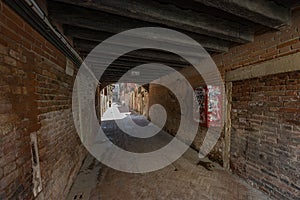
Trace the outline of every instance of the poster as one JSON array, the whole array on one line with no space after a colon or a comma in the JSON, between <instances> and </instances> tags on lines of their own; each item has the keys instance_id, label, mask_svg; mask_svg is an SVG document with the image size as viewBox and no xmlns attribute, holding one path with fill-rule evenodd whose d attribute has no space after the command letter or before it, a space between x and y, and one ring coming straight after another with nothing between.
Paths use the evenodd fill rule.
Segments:
<instances>
[{"instance_id":1,"label":"poster","mask_svg":"<svg viewBox=\"0 0 300 200\"><path fill-rule=\"evenodd\" d=\"M222 124L222 95L221 90L219 86L208 86L206 87L200 87L194 88L194 99L193 112L193 116L194 120L202 126L210 127L211 126L221 126ZM199 114L197 112L198 110Z\"/></svg>"}]
</instances>

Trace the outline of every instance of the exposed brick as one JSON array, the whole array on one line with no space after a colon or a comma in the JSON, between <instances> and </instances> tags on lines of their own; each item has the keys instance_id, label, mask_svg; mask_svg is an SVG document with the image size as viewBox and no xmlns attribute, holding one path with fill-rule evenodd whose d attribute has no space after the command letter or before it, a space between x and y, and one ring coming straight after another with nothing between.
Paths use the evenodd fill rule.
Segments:
<instances>
[{"instance_id":1,"label":"exposed brick","mask_svg":"<svg viewBox=\"0 0 300 200\"><path fill-rule=\"evenodd\" d=\"M64 73L65 65L65 57L60 51L56 49L14 12L0 1L1 8L0 17L0 71L1 75L0 82L0 199L33 199L33 180L31 158L30 135L33 132L44 135L38 139L38 147L41 149L40 160L42 168L42 176L43 196L47 199L65 199L69 189L86 153L86 152L79 139L74 126L71 109L71 99L74 77L69 76ZM41 108L37 107L40 99L42 104Z\"/></svg>"},{"instance_id":2,"label":"exposed brick","mask_svg":"<svg viewBox=\"0 0 300 200\"><path fill-rule=\"evenodd\" d=\"M294 113L299 113L300 111L300 109L294 108L281 108L279 109L281 112Z\"/></svg>"},{"instance_id":3,"label":"exposed brick","mask_svg":"<svg viewBox=\"0 0 300 200\"><path fill-rule=\"evenodd\" d=\"M5 5L6 4L3 4L4 10L3 8L3 13L6 17L10 19L21 28L24 26L24 22L20 16L19 16Z\"/></svg>"},{"instance_id":4,"label":"exposed brick","mask_svg":"<svg viewBox=\"0 0 300 200\"><path fill-rule=\"evenodd\" d=\"M284 56L298 52L300 48L300 42L299 38L300 32L300 23L299 25L300 18L296 16L298 11L294 10L292 17L292 22L293 26L291 27L288 26L280 28L280 30L276 32L271 32L256 36L254 39L254 42L247 44L235 47L229 49L229 52L219 55L213 57L218 67L225 71L232 70L240 67L249 65L254 64L275 58Z\"/></svg>"},{"instance_id":5,"label":"exposed brick","mask_svg":"<svg viewBox=\"0 0 300 200\"><path fill-rule=\"evenodd\" d=\"M299 43L299 39L297 38L295 39L294 39L290 41L288 41L278 45L277 46L278 49L289 46L289 47L294 44Z\"/></svg>"},{"instance_id":6,"label":"exposed brick","mask_svg":"<svg viewBox=\"0 0 300 200\"><path fill-rule=\"evenodd\" d=\"M9 186L9 184L13 182L13 179L14 181L17 177L17 171L15 171L6 176L1 179L0 184L0 191L4 189Z\"/></svg>"},{"instance_id":7,"label":"exposed brick","mask_svg":"<svg viewBox=\"0 0 300 200\"><path fill-rule=\"evenodd\" d=\"M4 173L3 168L0 168L0 179L3 177Z\"/></svg>"},{"instance_id":8,"label":"exposed brick","mask_svg":"<svg viewBox=\"0 0 300 200\"><path fill-rule=\"evenodd\" d=\"M3 58L3 62L6 64L13 66L16 66L17 65L17 61L14 59L8 56L4 56Z\"/></svg>"},{"instance_id":9,"label":"exposed brick","mask_svg":"<svg viewBox=\"0 0 300 200\"><path fill-rule=\"evenodd\" d=\"M9 103L3 102L5 101L0 101L0 114L10 113L12 110L12 105Z\"/></svg>"},{"instance_id":10,"label":"exposed brick","mask_svg":"<svg viewBox=\"0 0 300 200\"><path fill-rule=\"evenodd\" d=\"M9 55L13 58L15 58L17 60L22 61L20 62L26 63L26 57L24 56L20 53L18 53L18 52L11 49L9 51Z\"/></svg>"},{"instance_id":11,"label":"exposed brick","mask_svg":"<svg viewBox=\"0 0 300 200\"><path fill-rule=\"evenodd\" d=\"M14 162L10 163L9 163L4 166L4 174L5 176L8 175L8 174L16 169L16 163Z\"/></svg>"},{"instance_id":12,"label":"exposed brick","mask_svg":"<svg viewBox=\"0 0 300 200\"><path fill-rule=\"evenodd\" d=\"M300 48L300 42L296 43L291 46L292 49L296 49L299 50Z\"/></svg>"},{"instance_id":13,"label":"exposed brick","mask_svg":"<svg viewBox=\"0 0 300 200\"><path fill-rule=\"evenodd\" d=\"M5 73L5 79L0 79L0 96L9 97L9 102L0 100L0 121L5 123L1 128L0 147L9 154L0 156L0 199L14 199L14 194L18 193L28 197L20 199L32 199L31 157L29 146L11 146L9 141L15 141L29 145L29 134L34 131L38 133L41 165L45 199L64 199L71 182L67 179L72 179L84 155L84 151L76 135L72 120L71 107L71 95L73 79L64 74L65 58L63 54L56 49L14 12L0 1L0 67L1 75ZM299 184L294 181L297 163L287 164L289 158L295 158L297 152L284 147L296 142L299 126L292 117L297 118L299 111L298 103L300 94L299 75L291 73L282 76L271 76L266 79L242 81L234 84L233 92L232 147L232 169L243 177L247 177L263 190L278 198L291 198L295 196L291 191L299 189ZM299 34L300 23L293 16L292 27L284 27L274 33L268 33L255 37L254 42L229 49L228 53L216 56L215 59L222 74L226 71L244 66L295 53L300 49ZM169 111L175 118L167 120L166 128L172 133L176 132L180 117L174 115L178 111L179 105L174 109L170 108L177 104L173 101L174 105L167 105ZM171 100L167 91L155 88L157 101L164 103ZM206 129L202 128L198 132L193 148L199 149ZM220 156L221 142L219 141L211 155L216 158ZM277 174L285 176L285 182L289 182L285 194L281 188L282 179ZM3 169L3 163L12 163L11 167ZM290 140L283 135L279 130L290 134ZM257 152L263 152L262 160ZM283 123L288 126L278 126L278 123ZM13 183L15 179L20 180L18 184ZM276 150L276 142L281 143ZM17 70L16 68L22 68L23 72ZM7 113L12 110L14 115ZM273 154L279 155L277 159ZM15 171L9 172L15 167ZM273 158L274 162L270 162Z\"/></svg>"},{"instance_id":14,"label":"exposed brick","mask_svg":"<svg viewBox=\"0 0 300 200\"><path fill-rule=\"evenodd\" d=\"M1 44L0 45L0 54L7 55L8 55L8 48L5 46Z\"/></svg>"},{"instance_id":15,"label":"exposed brick","mask_svg":"<svg viewBox=\"0 0 300 200\"><path fill-rule=\"evenodd\" d=\"M274 75L243 81L234 82L232 92L233 99L232 106L236 114L232 115L232 136L231 140L232 152L231 162L234 166L233 171L243 177L247 177L247 179L253 181L258 188L278 199L283 198L296 198L297 194L295 188L290 185L295 184L294 177L299 167L299 162L290 162L297 157L297 152L292 148L298 146L300 141L299 115L300 111L299 107L298 88L293 86L299 82L300 78L299 71ZM263 113L260 115L254 114L256 108L259 104L263 105ZM257 171L251 170L240 170L244 168L249 169L254 166L261 171L261 176L257 176ZM258 93L269 97L266 99L256 98ZM257 91L258 92L245 93L239 92L247 90ZM245 102L250 106L244 107ZM260 88L258 91L254 88ZM245 113L244 109L248 110ZM273 181L266 181L269 179Z\"/></svg>"}]
</instances>

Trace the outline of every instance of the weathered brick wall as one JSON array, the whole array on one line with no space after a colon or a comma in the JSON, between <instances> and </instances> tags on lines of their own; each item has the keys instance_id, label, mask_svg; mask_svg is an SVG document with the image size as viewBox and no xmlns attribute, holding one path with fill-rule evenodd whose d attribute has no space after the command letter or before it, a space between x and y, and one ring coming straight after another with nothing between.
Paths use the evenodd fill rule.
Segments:
<instances>
[{"instance_id":1,"label":"weathered brick wall","mask_svg":"<svg viewBox=\"0 0 300 200\"><path fill-rule=\"evenodd\" d=\"M233 171L239 174L245 178L254 182L263 190L267 193L271 193L273 187L274 191L273 196L279 199L286 198L290 195L299 196L299 190L300 186L299 171L299 103L299 78L295 77L297 73L291 73L265 77L259 79L236 82L233 87L233 97L236 97L233 103L235 108L232 119L234 123L233 128L231 151L232 158L231 163ZM227 71L260 63L299 52L300 50L300 8L293 10L291 24L282 28L278 31L269 32L255 37L254 42L232 48L226 53L214 55L213 59L219 68L222 77L224 77ZM176 133L179 124L180 112L178 105L172 103L172 99L166 90L158 87L150 86L150 92L149 96L150 106L154 103L160 103L173 115L168 119L164 129L171 133ZM224 145L224 137L222 136L210 155L212 159L222 162L222 153ZM200 128L193 144L194 149L199 149L206 131L206 128ZM266 126L275 131L270 131L264 135L260 132L266 128ZM246 141L253 146L247 146L247 151L244 153ZM265 155L268 149L274 152L272 155ZM272 160L273 165L268 166L266 160ZM256 141L262 141L266 142L260 146ZM191 84L201 84L190 79ZM263 155L259 156L262 148L265 148ZM263 93L266 92L265 96L258 96L259 92ZM264 114L260 113L265 109L270 111ZM252 163L246 159L251 155ZM255 176L254 166L259 173ZM286 192L285 197L281 197L280 191L282 194ZM202 79L198 76L191 79ZM248 165L248 171L243 171ZM252 136L260 135L261 138ZM242 112L248 109L247 113ZM278 156L281 151L282 155ZM256 165L252 164L257 161ZM275 174L276 178L272 175Z\"/></svg>"},{"instance_id":2,"label":"weathered brick wall","mask_svg":"<svg viewBox=\"0 0 300 200\"><path fill-rule=\"evenodd\" d=\"M130 100L129 101L129 105L130 109L131 109L142 115L143 115L146 117L148 117L148 112L149 104L148 106L149 99L148 95L149 95L148 91L143 87L142 86L138 86L134 89L135 90L131 92L129 96Z\"/></svg>"},{"instance_id":3,"label":"weathered brick wall","mask_svg":"<svg viewBox=\"0 0 300 200\"><path fill-rule=\"evenodd\" d=\"M256 186L278 199L295 199L300 196L300 148L299 150L300 139L300 71L268 76L248 80L233 82L232 107L231 164L232 170L248 180Z\"/></svg>"},{"instance_id":4,"label":"weathered brick wall","mask_svg":"<svg viewBox=\"0 0 300 200\"><path fill-rule=\"evenodd\" d=\"M233 83L232 99L233 98L231 115L232 121L231 150L231 166L232 170L265 192L277 199L296 199L300 196L299 147L300 140L299 125L300 114L299 105L300 100L299 71L274 75L247 80L243 80ZM260 63L276 58L296 53L300 51L300 10L293 10L291 26L281 27L280 30L265 34L256 37L253 43L231 48L228 53L215 56L214 59L224 74L228 71L238 68Z\"/></svg>"},{"instance_id":5,"label":"weathered brick wall","mask_svg":"<svg viewBox=\"0 0 300 200\"><path fill-rule=\"evenodd\" d=\"M66 61L66 57L27 24L15 13L0 0L0 99L0 199L33 199L32 169L30 139L30 133L37 133L40 165L43 191L38 197L46 199L64 199L66 195L86 153L82 146L74 128L71 110L71 95L74 77L70 76L65 73Z\"/></svg>"},{"instance_id":6,"label":"weathered brick wall","mask_svg":"<svg viewBox=\"0 0 300 200\"><path fill-rule=\"evenodd\" d=\"M222 74L227 71L228 71L242 67L255 64L269 60L280 57L295 53L300 51L300 39L299 41L300 33L300 8L293 10L291 24L280 28L279 31L275 31L266 33L255 37L253 42L247 44L234 47L229 49L228 53L219 54L212 57L219 68Z\"/></svg>"},{"instance_id":7,"label":"weathered brick wall","mask_svg":"<svg viewBox=\"0 0 300 200\"><path fill-rule=\"evenodd\" d=\"M178 130L181 120L181 118L186 117L189 119L192 119L192 113L181 113L181 109L178 101L176 97L170 90L165 87L155 84L150 84L149 95L149 107L154 104L158 104L162 105L165 109L167 114L167 119L164 127L163 128L165 131L175 136ZM208 157L212 160L217 162L222 165L223 163L222 152L223 136L217 143L209 154ZM191 145L193 149L199 150L202 145L207 132L208 128L203 126L199 126L197 133L193 142ZM193 87L201 86L205 86L201 76L192 76L187 74L184 70L182 73L184 74L191 85ZM183 83L180 83L175 80L171 81L170 85L176 85L179 92L183 97L186 95L185 88L180 86ZM192 108L194 102L189 102L185 101L185 103L188 108ZM185 128L185 132L188 133L190 132L188 124ZM157 117L153 116L152 122L155 123L156 118L159 119L161 118L158 116ZM195 123L195 121L191 120L190 123Z\"/></svg>"}]
</instances>

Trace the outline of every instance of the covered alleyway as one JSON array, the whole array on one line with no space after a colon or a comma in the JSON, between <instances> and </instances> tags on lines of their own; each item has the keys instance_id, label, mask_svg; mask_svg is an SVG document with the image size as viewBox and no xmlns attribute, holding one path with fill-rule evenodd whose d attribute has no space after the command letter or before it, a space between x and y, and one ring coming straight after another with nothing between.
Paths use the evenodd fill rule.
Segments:
<instances>
[{"instance_id":1,"label":"covered alleyway","mask_svg":"<svg viewBox=\"0 0 300 200\"><path fill-rule=\"evenodd\" d=\"M88 0L0 0L0 200L50 200L79 199L169 200L176 199L184 200L221 199L227 200L246 199L300 200L300 0ZM152 133L143 128L149 126ZM100 125L105 133L99 131Z\"/></svg>"},{"instance_id":2,"label":"covered alleyway","mask_svg":"<svg viewBox=\"0 0 300 200\"><path fill-rule=\"evenodd\" d=\"M81 199L100 200L143 199L164 199L168 200L172 199L209 200L225 200L229 199L242 200L265 200L269 199L266 195L250 186L240 178L230 173L216 163L212 163L213 167L211 171L201 165L197 165L199 159L196 151L190 148L181 158L169 166L157 171L145 174L133 174L117 171L102 164L96 159L90 155L87 156L70 192L67 200ZM114 120L126 121L126 118L132 118L134 122L142 126L150 123L144 116L138 115L133 112L122 113L122 105L114 104L104 114L102 120L102 127L113 142L122 148L141 153L147 151L152 151L159 148L172 140L172 136L164 131L162 131L154 137L147 141L139 140L126 134L119 129ZM211 162L207 158L203 162ZM126 127L130 129L133 127Z\"/></svg>"}]
</instances>

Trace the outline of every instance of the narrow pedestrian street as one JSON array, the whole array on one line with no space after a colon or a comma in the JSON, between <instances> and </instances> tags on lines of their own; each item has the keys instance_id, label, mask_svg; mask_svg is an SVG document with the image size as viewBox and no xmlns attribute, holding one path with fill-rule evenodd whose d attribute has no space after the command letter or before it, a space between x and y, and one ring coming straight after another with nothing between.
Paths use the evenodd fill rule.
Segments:
<instances>
[{"instance_id":1,"label":"narrow pedestrian street","mask_svg":"<svg viewBox=\"0 0 300 200\"><path fill-rule=\"evenodd\" d=\"M198 161L197 151L189 149L182 157L172 164L160 170L154 172L142 174L133 174L117 171L108 167L103 165L90 155L87 156L71 190L68 199L89 199L94 200L98 199L105 200L132 200L147 199L151 200L156 199L177 200L218 200L222 199L243 200L257 200L268 199L264 194L253 188L238 177L223 169L217 163L212 163L214 167L211 172L201 165L197 165ZM143 116L128 112L124 108L119 105L114 103L104 114L102 121L102 127L107 135L113 143L129 151L138 152L148 152L160 148L168 143L173 138L169 134L163 131L148 139L142 139L133 137L126 134L119 129L114 120L118 120L118 123L126 122L130 117L138 126L145 126L150 122ZM209 162L209 160L203 160Z\"/></svg>"}]
</instances>

